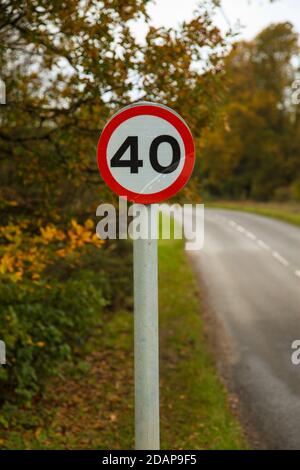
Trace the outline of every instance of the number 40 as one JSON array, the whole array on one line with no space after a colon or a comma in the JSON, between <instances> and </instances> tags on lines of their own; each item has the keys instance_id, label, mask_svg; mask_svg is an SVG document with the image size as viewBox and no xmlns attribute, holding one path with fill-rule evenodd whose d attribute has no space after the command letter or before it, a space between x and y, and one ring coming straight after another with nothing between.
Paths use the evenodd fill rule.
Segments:
<instances>
[{"instance_id":1,"label":"number 40","mask_svg":"<svg viewBox=\"0 0 300 470\"><path fill-rule=\"evenodd\" d=\"M178 142L174 137L167 135L162 135L155 138L150 145L149 156L151 165L156 172L161 173L170 173L176 170L180 161L180 147ZM130 167L130 173L138 173L140 167L143 167L143 160L138 158L138 136L128 136L112 158L110 163L112 168L123 167ZM161 143L167 143L171 146L172 152L172 160L170 164L166 166L162 166L158 161L158 148ZM130 149L130 159L125 161L122 157L128 148Z\"/></svg>"}]
</instances>

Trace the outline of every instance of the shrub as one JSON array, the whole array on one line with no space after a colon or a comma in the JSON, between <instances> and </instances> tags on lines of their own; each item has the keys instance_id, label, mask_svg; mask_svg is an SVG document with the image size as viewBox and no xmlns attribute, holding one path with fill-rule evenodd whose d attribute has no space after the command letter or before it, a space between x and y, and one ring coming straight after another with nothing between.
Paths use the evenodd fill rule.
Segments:
<instances>
[{"instance_id":1,"label":"shrub","mask_svg":"<svg viewBox=\"0 0 300 470\"><path fill-rule=\"evenodd\" d=\"M54 372L58 363L70 357L87 339L89 333L93 327L101 324L101 312L106 302L103 293L104 278L98 277L93 272L85 271L80 272L80 278L69 278L64 283L52 278L51 283L43 282L36 284L29 282L15 283L11 281L0 282L0 325L1 337L6 343L7 365L0 368L1 390L1 399L8 400L28 401L42 386L41 377Z\"/></svg>"},{"instance_id":2,"label":"shrub","mask_svg":"<svg viewBox=\"0 0 300 470\"><path fill-rule=\"evenodd\" d=\"M300 178L293 183L290 189L291 196L292 200L299 202L300 200Z\"/></svg>"},{"instance_id":3,"label":"shrub","mask_svg":"<svg viewBox=\"0 0 300 470\"><path fill-rule=\"evenodd\" d=\"M83 353L91 333L102 326L104 309L111 315L122 306L129 309L132 305L132 245L125 241L112 242L100 249L93 246L86 247L79 256L57 257L55 262L47 265L38 281L24 276L16 282L13 277L2 275L0 282L0 339L5 341L7 365L0 367L0 383L1 403L12 404L28 403L38 392L42 392L45 377L55 373L59 362L75 358Z\"/></svg>"}]
</instances>

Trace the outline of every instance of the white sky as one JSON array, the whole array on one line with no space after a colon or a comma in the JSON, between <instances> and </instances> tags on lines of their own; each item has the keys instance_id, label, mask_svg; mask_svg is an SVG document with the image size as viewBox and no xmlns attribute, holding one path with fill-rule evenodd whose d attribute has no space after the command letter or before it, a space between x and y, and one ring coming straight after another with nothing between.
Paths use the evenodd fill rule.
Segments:
<instances>
[{"instance_id":1,"label":"white sky","mask_svg":"<svg viewBox=\"0 0 300 470\"><path fill-rule=\"evenodd\" d=\"M296 30L300 33L300 0L276 0L273 4L267 0L222 0L222 9L225 15L219 14L216 20L219 27L225 31L228 29L228 21L233 28L239 22L243 27L238 28L241 31L240 38L251 39L265 27L271 23L276 22L290 21L294 25ZM189 20L193 15L194 8L202 1L196 0L157 0L147 8L152 19L150 23L157 27L160 26L175 27L184 20ZM145 28L143 24L139 23L134 29L138 38L142 40L145 33Z\"/></svg>"}]
</instances>

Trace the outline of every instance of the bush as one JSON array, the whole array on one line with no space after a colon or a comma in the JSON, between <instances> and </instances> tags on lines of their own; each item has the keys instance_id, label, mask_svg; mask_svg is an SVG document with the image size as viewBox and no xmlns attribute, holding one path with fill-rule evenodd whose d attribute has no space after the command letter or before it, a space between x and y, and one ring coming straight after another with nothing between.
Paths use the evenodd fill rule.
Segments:
<instances>
[{"instance_id":1,"label":"bush","mask_svg":"<svg viewBox=\"0 0 300 470\"><path fill-rule=\"evenodd\" d=\"M59 258L45 270L41 279L34 281L25 277L18 283L4 276L0 280L0 339L5 341L7 365L0 367L0 382L1 404L13 404L28 403L38 392L42 392L45 377L55 373L60 362L78 357L84 353L91 333L97 328L101 328L105 306L107 314L111 315L122 306L132 308L132 245L126 241L117 241L99 249L92 247L87 248L79 258Z\"/></svg>"},{"instance_id":2,"label":"bush","mask_svg":"<svg viewBox=\"0 0 300 470\"><path fill-rule=\"evenodd\" d=\"M290 189L291 196L292 200L299 202L300 200L300 178L293 183Z\"/></svg>"},{"instance_id":3,"label":"bush","mask_svg":"<svg viewBox=\"0 0 300 470\"><path fill-rule=\"evenodd\" d=\"M278 202L286 202L290 200L291 199L290 188L285 186L286 187L280 187L276 189L275 188L273 199Z\"/></svg>"},{"instance_id":4,"label":"bush","mask_svg":"<svg viewBox=\"0 0 300 470\"><path fill-rule=\"evenodd\" d=\"M1 399L8 400L28 401L41 387L41 377L54 372L58 363L70 357L87 339L89 333L93 327L100 325L101 319L101 312L106 302L103 293L104 278L95 276L94 272L85 270L80 272L80 279L71 278L63 282L52 280L51 284L44 282L39 284L27 283L0 282L0 325L1 337L6 343L7 365L0 368L1 390Z\"/></svg>"}]
</instances>

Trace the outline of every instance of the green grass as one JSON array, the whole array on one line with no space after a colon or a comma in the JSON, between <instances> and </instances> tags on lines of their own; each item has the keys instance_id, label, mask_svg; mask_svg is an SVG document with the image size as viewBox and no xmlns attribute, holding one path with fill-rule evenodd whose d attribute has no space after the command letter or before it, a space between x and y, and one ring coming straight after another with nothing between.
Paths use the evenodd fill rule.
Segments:
<instances>
[{"instance_id":1,"label":"green grass","mask_svg":"<svg viewBox=\"0 0 300 470\"><path fill-rule=\"evenodd\" d=\"M67 364L61 367L59 375L48 381L44 394L29 407L12 410L9 426L0 433L2 449L129 449L134 447L133 358L133 321L132 310L128 309L108 312L91 339L88 346L89 354L71 367ZM170 241L159 242L159 295L160 317L160 384L161 406L161 440L163 449L242 449L247 447L241 428L229 409L227 393L219 380L204 337L201 308L196 280L183 249L183 241Z\"/></svg>"},{"instance_id":2,"label":"green grass","mask_svg":"<svg viewBox=\"0 0 300 470\"><path fill-rule=\"evenodd\" d=\"M286 203L264 202L243 201L239 202L227 201L218 201L216 202L211 202L204 205L207 207L213 207L233 210L237 210L244 211L261 215L277 219L291 224L296 226L300 226L300 203Z\"/></svg>"}]
</instances>

